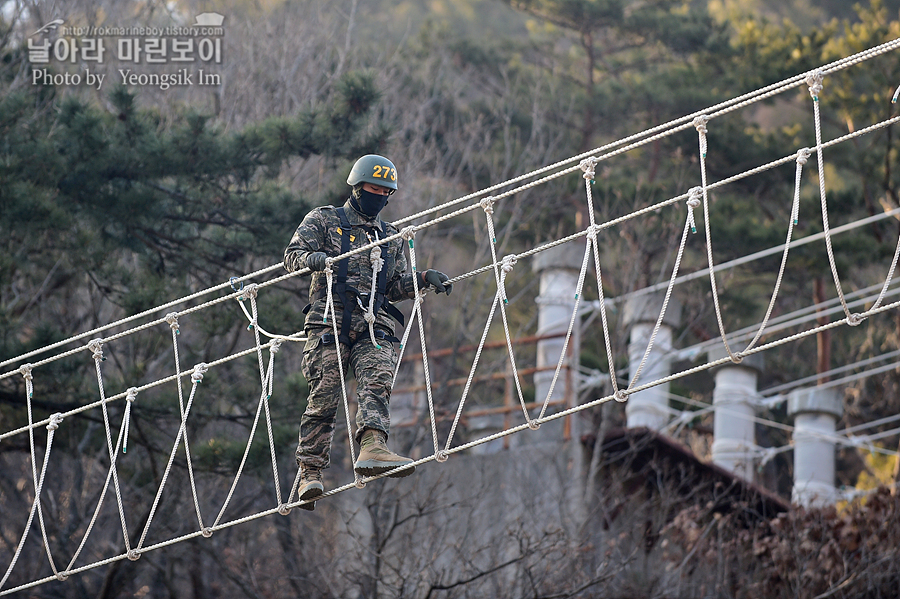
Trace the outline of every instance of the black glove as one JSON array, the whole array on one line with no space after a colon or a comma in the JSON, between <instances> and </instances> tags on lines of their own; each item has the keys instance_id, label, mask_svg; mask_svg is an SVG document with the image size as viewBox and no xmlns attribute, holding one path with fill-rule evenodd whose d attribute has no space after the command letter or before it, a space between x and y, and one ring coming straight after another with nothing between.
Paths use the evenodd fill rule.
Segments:
<instances>
[{"instance_id":1,"label":"black glove","mask_svg":"<svg viewBox=\"0 0 900 599\"><path fill-rule=\"evenodd\" d=\"M307 255L306 262L307 267L314 271L321 271L325 269L327 255L323 252L314 252Z\"/></svg>"},{"instance_id":2,"label":"black glove","mask_svg":"<svg viewBox=\"0 0 900 599\"><path fill-rule=\"evenodd\" d=\"M439 271L432 269L428 269L422 273L422 281L425 286L431 286L435 288L436 293L444 293L450 294L452 290L452 283L446 283L449 281L449 277L445 274Z\"/></svg>"}]
</instances>

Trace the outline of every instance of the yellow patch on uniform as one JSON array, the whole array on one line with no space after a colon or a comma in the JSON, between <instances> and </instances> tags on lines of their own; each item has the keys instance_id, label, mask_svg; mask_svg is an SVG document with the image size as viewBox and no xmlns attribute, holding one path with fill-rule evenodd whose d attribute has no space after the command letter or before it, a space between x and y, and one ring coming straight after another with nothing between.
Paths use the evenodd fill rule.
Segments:
<instances>
[{"instance_id":1,"label":"yellow patch on uniform","mask_svg":"<svg viewBox=\"0 0 900 599\"><path fill-rule=\"evenodd\" d=\"M350 241L353 242L355 241L355 236L351 234L349 237ZM341 228L339 227L335 230L337 230L337 233L342 235L343 233Z\"/></svg>"}]
</instances>

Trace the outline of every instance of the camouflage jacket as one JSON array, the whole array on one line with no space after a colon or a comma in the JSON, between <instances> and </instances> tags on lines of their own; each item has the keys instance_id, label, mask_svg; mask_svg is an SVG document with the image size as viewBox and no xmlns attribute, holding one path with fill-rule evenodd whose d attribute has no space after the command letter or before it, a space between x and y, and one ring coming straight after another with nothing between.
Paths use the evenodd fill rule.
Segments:
<instances>
[{"instance_id":1,"label":"camouflage jacket","mask_svg":"<svg viewBox=\"0 0 900 599\"><path fill-rule=\"evenodd\" d=\"M332 258L340 255L342 237L340 219L336 208L332 206L318 207L309 212L297 229L284 253L284 268L292 273L305 267L308 254L321 251ZM406 272L407 266L402 239L397 239L380 246L387 278L385 293L387 301L393 302L414 298L413 275ZM370 219L358 212L347 202L343 205L351 227L351 250L375 241L376 235L380 238L396 234L399 230L390 223L384 223L384 231L379 231L379 219ZM372 268L370 251L350 255L347 272L347 284L357 289L360 294L368 294L372 286ZM325 272L313 272L310 289L311 307L306 317L306 327L322 326L325 314L327 278ZM378 310L376 325L392 333L397 322L383 310ZM367 326L363 320L364 310L354 301L352 328L362 330ZM333 296L337 321L341 325L343 308L336 292ZM339 263L335 263L333 267L336 279Z\"/></svg>"}]
</instances>

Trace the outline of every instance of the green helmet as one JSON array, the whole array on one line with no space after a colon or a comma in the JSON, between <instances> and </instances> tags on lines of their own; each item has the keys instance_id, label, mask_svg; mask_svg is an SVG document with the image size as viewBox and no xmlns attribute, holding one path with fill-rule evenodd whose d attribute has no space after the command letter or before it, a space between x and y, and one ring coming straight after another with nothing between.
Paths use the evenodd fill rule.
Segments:
<instances>
[{"instance_id":1,"label":"green helmet","mask_svg":"<svg viewBox=\"0 0 900 599\"><path fill-rule=\"evenodd\" d=\"M354 187L363 183L369 183L389 188L394 190L398 190L397 179L397 172L393 163L385 157L378 155L370 154L359 158L353 166L347 179L347 183Z\"/></svg>"}]
</instances>

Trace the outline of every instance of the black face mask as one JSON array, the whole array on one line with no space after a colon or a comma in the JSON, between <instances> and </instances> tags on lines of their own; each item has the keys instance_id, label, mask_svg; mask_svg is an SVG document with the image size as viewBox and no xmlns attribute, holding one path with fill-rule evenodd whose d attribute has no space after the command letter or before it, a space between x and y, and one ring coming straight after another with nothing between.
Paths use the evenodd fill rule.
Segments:
<instances>
[{"instance_id":1,"label":"black face mask","mask_svg":"<svg viewBox=\"0 0 900 599\"><path fill-rule=\"evenodd\" d=\"M373 193L360 188L357 194L351 195L351 203L354 208L361 213L372 218L376 217L388 202L388 196Z\"/></svg>"}]
</instances>

